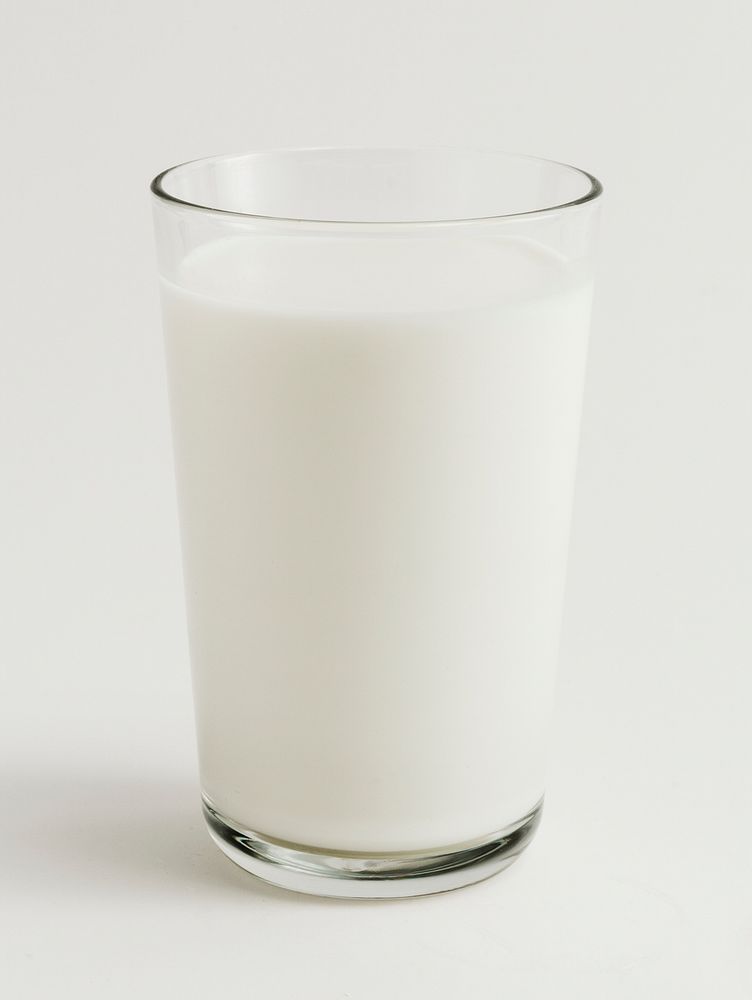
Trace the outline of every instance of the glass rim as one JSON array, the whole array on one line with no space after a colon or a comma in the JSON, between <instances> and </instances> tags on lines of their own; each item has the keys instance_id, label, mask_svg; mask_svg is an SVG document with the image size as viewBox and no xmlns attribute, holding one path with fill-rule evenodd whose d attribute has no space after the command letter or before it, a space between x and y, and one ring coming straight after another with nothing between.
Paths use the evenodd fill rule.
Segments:
<instances>
[{"instance_id":1,"label":"glass rim","mask_svg":"<svg viewBox=\"0 0 752 1000\"><path fill-rule=\"evenodd\" d=\"M354 146L312 146L308 147L284 147L252 150L241 153L224 154L195 158L169 167L157 174L150 183L150 190L157 200L166 204L210 215L263 222L334 227L397 227L414 228L536 218L578 208L598 200L603 192L603 186L597 177L585 170L565 162L535 155L510 152L496 148L448 146L382 147ZM360 219L336 220L250 213L204 205L177 197L165 190L165 181L176 172L192 165L216 163L256 156L317 152L326 153L370 152L447 153L458 152L496 155L564 169L575 173L588 182L588 190L578 198L521 212L482 215L463 218L442 218L423 220L376 220Z\"/></svg>"}]
</instances>

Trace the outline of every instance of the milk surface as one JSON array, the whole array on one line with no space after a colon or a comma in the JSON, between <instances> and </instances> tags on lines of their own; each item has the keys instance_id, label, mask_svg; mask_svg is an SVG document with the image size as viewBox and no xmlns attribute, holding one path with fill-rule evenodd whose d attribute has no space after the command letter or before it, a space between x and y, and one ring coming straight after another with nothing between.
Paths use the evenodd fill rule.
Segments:
<instances>
[{"instance_id":1,"label":"milk surface","mask_svg":"<svg viewBox=\"0 0 752 1000\"><path fill-rule=\"evenodd\" d=\"M522 239L441 237L313 238L307 236L221 239L193 251L162 289L202 783L212 804L236 825L291 842L345 851L400 851L453 845L497 830L522 817L541 798L559 629L591 291L589 281L548 250Z\"/></svg>"}]
</instances>

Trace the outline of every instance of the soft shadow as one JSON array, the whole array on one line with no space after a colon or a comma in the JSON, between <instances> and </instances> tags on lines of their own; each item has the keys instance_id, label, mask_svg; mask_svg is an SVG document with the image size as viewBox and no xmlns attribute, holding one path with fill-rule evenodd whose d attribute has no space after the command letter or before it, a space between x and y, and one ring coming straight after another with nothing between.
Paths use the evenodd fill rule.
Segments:
<instances>
[{"instance_id":1,"label":"soft shadow","mask_svg":"<svg viewBox=\"0 0 752 1000\"><path fill-rule=\"evenodd\" d=\"M123 893L144 895L168 894L178 898L196 897L249 899L315 905L331 902L282 891L243 872L223 856L210 839L202 819L197 786L188 780L126 775L48 773L20 776L1 781L8 822L3 822L1 836L3 857L11 862L4 891L28 896L72 893L79 900Z\"/></svg>"}]
</instances>

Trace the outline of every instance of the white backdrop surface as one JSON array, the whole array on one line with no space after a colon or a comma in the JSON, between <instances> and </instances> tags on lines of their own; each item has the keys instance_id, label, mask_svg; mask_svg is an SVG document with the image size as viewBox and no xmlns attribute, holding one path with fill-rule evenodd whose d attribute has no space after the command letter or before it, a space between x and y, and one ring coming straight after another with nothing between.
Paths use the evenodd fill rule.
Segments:
<instances>
[{"instance_id":1,"label":"white backdrop surface","mask_svg":"<svg viewBox=\"0 0 752 1000\"><path fill-rule=\"evenodd\" d=\"M0 406L0 682L0 964L9 997L243 996L285 998L591 998L752 996L752 788L750 782L752 535L750 268L749 9L741 2L528 3L430 0L162 3L32 2L10 6L0 42L3 162ZM586 399L554 747L544 822L535 843L517 865L495 880L444 896L375 905L319 900L268 889L236 869L211 846L200 819L164 374L147 182L159 169L194 156L277 145L483 145L551 156L592 170L606 185L599 280Z\"/></svg>"}]
</instances>

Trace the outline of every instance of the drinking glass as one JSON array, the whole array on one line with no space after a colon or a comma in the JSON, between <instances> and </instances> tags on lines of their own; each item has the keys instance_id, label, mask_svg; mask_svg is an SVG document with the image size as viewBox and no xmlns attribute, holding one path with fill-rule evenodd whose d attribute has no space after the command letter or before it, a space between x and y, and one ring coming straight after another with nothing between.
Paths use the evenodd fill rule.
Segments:
<instances>
[{"instance_id":1,"label":"drinking glass","mask_svg":"<svg viewBox=\"0 0 752 1000\"><path fill-rule=\"evenodd\" d=\"M592 291L593 242L602 186L592 175L561 163L492 151L448 149L301 149L215 157L172 167L152 182L204 812L210 833L225 854L246 870L282 887L324 895L370 897L419 895L473 883L507 867L528 844L540 819L561 612Z\"/></svg>"}]
</instances>

